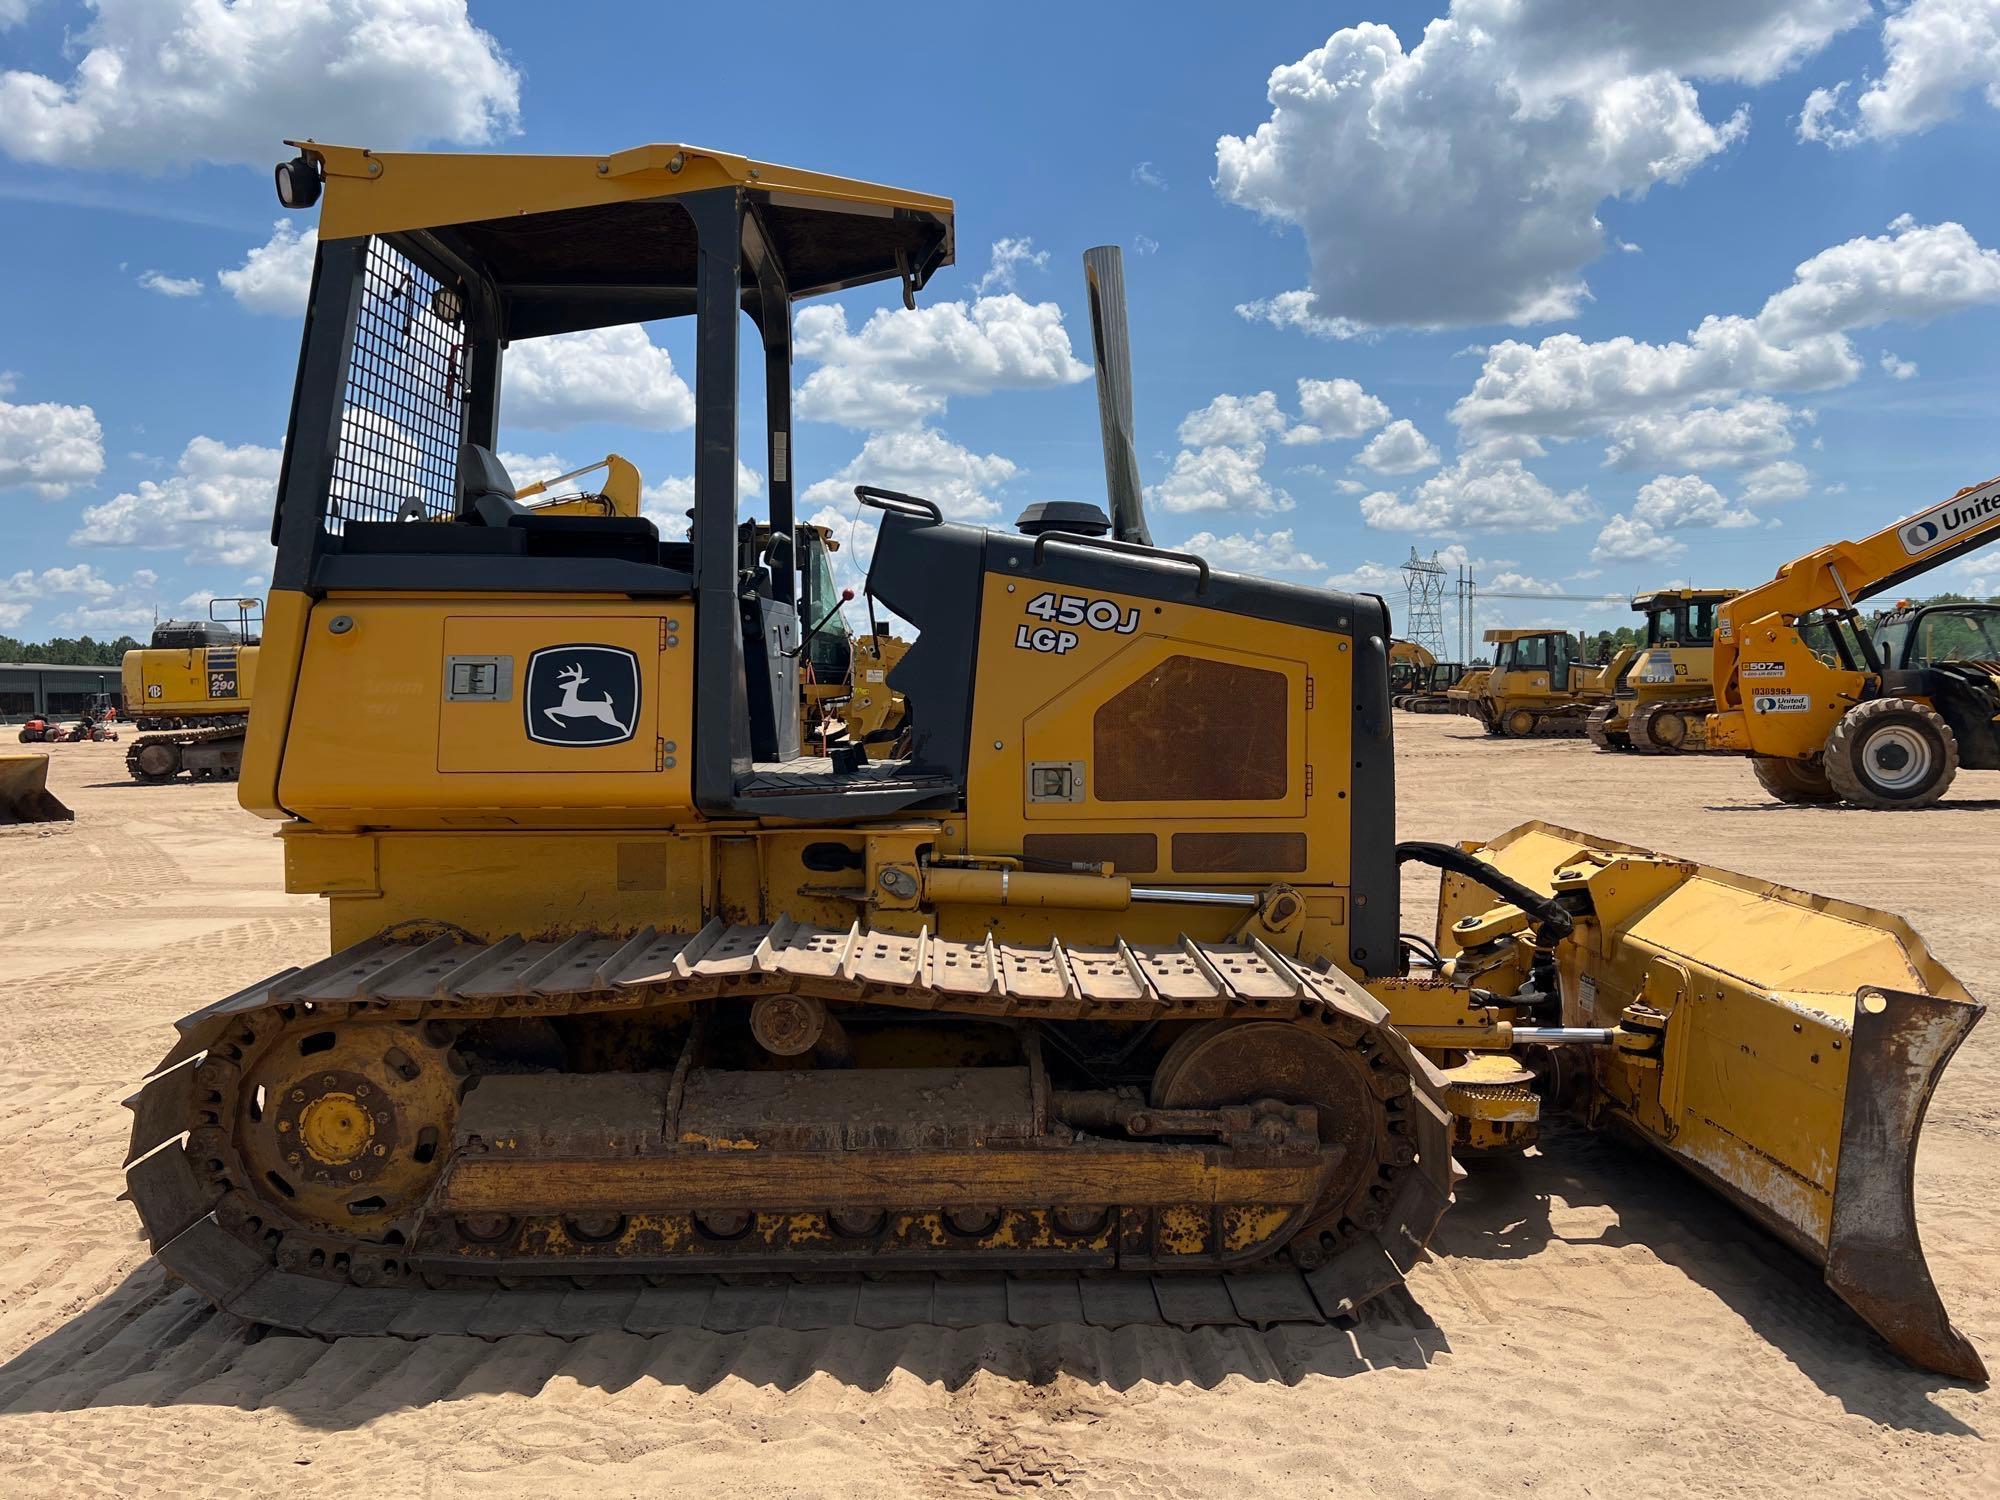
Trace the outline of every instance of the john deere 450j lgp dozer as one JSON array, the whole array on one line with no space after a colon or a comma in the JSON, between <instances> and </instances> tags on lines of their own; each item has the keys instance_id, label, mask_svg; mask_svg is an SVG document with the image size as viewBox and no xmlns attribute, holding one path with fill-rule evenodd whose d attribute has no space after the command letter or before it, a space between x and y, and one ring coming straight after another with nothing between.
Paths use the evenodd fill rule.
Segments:
<instances>
[{"instance_id":1,"label":"john deere 450j lgp dozer","mask_svg":"<svg viewBox=\"0 0 2000 1500\"><path fill-rule=\"evenodd\" d=\"M289 202L326 201L274 530L278 554L240 796L282 826L288 888L329 898L333 955L199 1010L138 1096L128 1188L161 1260L220 1304L269 1324L314 1331L659 1328L716 1273L811 1274L792 1290L866 1320L921 1318L944 1306L1115 1323L1238 1315L1260 1323L1343 1315L1405 1274L1451 1198L1455 1153L1524 1149L1545 1106L1577 1104L1672 1155L1824 1268L1827 1281L1911 1360L1969 1377L1981 1367L1940 1306L1916 1240L1909 1171L1925 1102L1979 1009L1897 918L1534 823L1477 848L1395 842L1387 613L1380 599L1242 577L1152 544L1140 509L1117 252L1086 255L1111 514L1021 535L948 521L927 498L862 487L880 519L867 590L918 634L891 676L908 720L897 756L819 759L799 753L796 673L801 640L790 415L792 303L843 287L896 279L910 302L953 253L949 200L668 145L578 159L385 155L308 144L279 177ZM664 542L643 517L528 513L493 455L508 344L674 315L694 320L697 467L690 539ZM763 349L770 544L746 566L737 500L739 335ZM1414 860L1445 871L1434 934L1404 935L1398 867ZM1021 1277L989 1304L986 1283L924 1278L981 1269Z\"/></svg>"}]
</instances>

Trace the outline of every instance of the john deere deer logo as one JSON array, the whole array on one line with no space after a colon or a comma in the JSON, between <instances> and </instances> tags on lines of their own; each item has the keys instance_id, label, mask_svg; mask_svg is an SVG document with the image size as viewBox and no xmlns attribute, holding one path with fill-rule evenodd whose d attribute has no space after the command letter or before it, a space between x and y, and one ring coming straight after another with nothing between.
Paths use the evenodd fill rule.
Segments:
<instances>
[{"instance_id":1,"label":"john deere deer logo","mask_svg":"<svg viewBox=\"0 0 2000 1500\"><path fill-rule=\"evenodd\" d=\"M528 738L540 743L566 747L590 747L617 744L632 739L639 709L640 687L637 655L622 648L596 644L572 644L539 649L529 657L524 708Z\"/></svg>"}]
</instances>

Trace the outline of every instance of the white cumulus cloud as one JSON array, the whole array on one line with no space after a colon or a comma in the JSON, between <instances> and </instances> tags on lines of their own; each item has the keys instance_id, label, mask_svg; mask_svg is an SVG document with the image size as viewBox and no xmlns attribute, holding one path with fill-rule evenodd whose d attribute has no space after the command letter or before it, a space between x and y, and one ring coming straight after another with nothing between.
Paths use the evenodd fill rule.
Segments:
<instances>
[{"instance_id":1,"label":"white cumulus cloud","mask_svg":"<svg viewBox=\"0 0 2000 1500\"><path fill-rule=\"evenodd\" d=\"M1766 459L1791 450L1796 444L1792 424L1809 416L1769 397L1752 397L1722 407L1706 406L1675 412L1655 412L1625 418L1609 427L1605 463L1618 469L1727 467Z\"/></svg>"},{"instance_id":2,"label":"white cumulus cloud","mask_svg":"<svg viewBox=\"0 0 2000 1500\"><path fill-rule=\"evenodd\" d=\"M1466 530L1550 531L1596 514L1586 491L1557 492L1513 458L1494 458L1474 452L1461 454L1455 463L1424 481L1407 501L1399 492L1376 492L1362 497L1359 503L1365 524L1379 530L1451 533Z\"/></svg>"},{"instance_id":3,"label":"white cumulus cloud","mask_svg":"<svg viewBox=\"0 0 2000 1500\"><path fill-rule=\"evenodd\" d=\"M2000 108L2000 0L1914 0L1886 14L1881 31L1887 67L1860 92L1850 112L1845 105L1847 82L1814 89L1805 102L1798 125L1800 138L1837 147L1919 133L1954 116L1964 94L1979 90L1990 107Z\"/></svg>"},{"instance_id":4,"label":"white cumulus cloud","mask_svg":"<svg viewBox=\"0 0 2000 1500\"><path fill-rule=\"evenodd\" d=\"M1780 460L1750 471L1744 477L1740 493L1744 503L1754 506L1781 502L1803 497L1810 489L1808 472L1803 465L1791 460Z\"/></svg>"},{"instance_id":5,"label":"white cumulus cloud","mask_svg":"<svg viewBox=\"0 0 2000 1500\"><path fill-rule=\"evenodd\" d=\"M251 312L297 316L304 311L309 294L317 243L317 228L299 226L292 220L277 220L270 240L249 250L241 267L220 270L217 281L240 304Z\"/></svg>"},{"instance_id":6,"label":"white cumulus cloud","mask_svg":"<svg viewBox=\"0 0 2000 1500\"><path fill-rule=\"evenodd\" d=\"M1664 534L1646 520L1628 515L1616 515L1606 522L1591 553L1593 560L1603 562L1666 561L1686 551L1685 545L1669 535Z\"/></svg>"},{"instance_id":7,"label":"white cumulus cloud","mask_svg":"<svg viewBox=\"0 0 2000 1500\"><path fill-rule=\"evenodd\" d=\"M1385 427L1363 447L1356 461L1364 467L1381 474L1398 475L1413 473L1437 465L1441 460L1438 450L1409 419L1398 419Z\"/></svg>"},{"instance_id":8,"label":"white cumulus cloud","mask_svg":"<svg viewBox=\"0 0 2000 1500\"><path fill-rule=\"evenodd\" d=\"M234 447L204 435L189 441L172 475L161 481L143 480L135 490L119 493L110 500L84 509L79 527L68 538L72 546L122 546L179 551L192 561L221 563L233 567L269 562L268 526L281 460L280 449L247 444Z\"/></svg>"},{"instance_id":9,"label":"white cumulus cloud","mask_svg":"<svg viewBox=\"0 0 2000 1500\"><path fill-rule=\"evenodd\" d=\"M990 492L1005 485L1020 471L1012 461L996 454L980 455L956 443L934 429L924 429L870 434L855 458L833 474L810 485L800 498L800 510L810 507L832 508L844 514L854 505L853 488L858 484L868 484L930 498L952 519L989 520L1002 514L998 498Z\"/></svg>"},{"instance_id":10,"label":"white cumulus cloud","mask_svg":"<svg viewBox=\"0 0 2000 1500\"><path fill-rule=\"evenodd\" d=\"M46 499L60 498L74 488L92 482L104 471L103 431L91 407L46 402L15 404L7 400L19 383L14 375L0 371L0 491L27 487Z\"/></svg>"},{"instance_id":11,"label":"white cumulus cloud","mask_svg":"<svg viewBox=\"0 0 2000 1500\"><path fill-rule=\"evenodd\" d=\"M1052 302L1030 303L1010 291L998 295L874 312L858 331L849 330L845 309L837 303L802 308L795 321L794 345L798 357L818 363L795 394L795 416L864 429L911 428L943 413L950 397L1075 383L1089 377L1091 368L1074 358L1060 307Z\"/></svg>"},{"instance_id":12,"label":"white cumulus cloud","mask_svg":"<svg viewBox=\"0 0 2000 1500\"><path fill-rule=\"evenodd\" d=\"M519 341L510 346L503 365L502 410L505 422L543 430L561 430L580 425L600 423L660 431L677 431L693 426L695 411L693 392L674 367L670 352L653 344L642 326L623 325Z\"/></svg>"},{"instance_id":13,"label":"white cumulus cloud","mask_svg":"<svg viewBox=\"0 0 2000 1500\"><path fill-rule=\"evenodd\" d=\"M1581 271L1607 248L1599 205L1677 181L1742 138L1748 113L1712 119L1703 111L1695 80L1765 83L1868 14L1864 0L1456 0L1407 53L1394 29L1372 22L1349 27L1268 77L1269 118L1248 135L1218 140L1216 187L1223 199L1302 230L1311 268L1310 287L1239 307L1243 315L1334 336L1375 328L1530 322L1573 314L1588 293Z\"/></svg>"},{"instance_id":14,"label":"white cumulus cloud","mask_svg":"<svg viewBox=\"0 0 2000 1500\"><path fill-rule=\"evenodd\" d=\"M1913 379L1918 373L1918 367L1914 362L1900 358L1892 352L1885 351L1881 356L1879 362L1880 368L1891 378L1899 381Z\"/></svg>"},{"instance_id":15,"label":"white cumulus cloud","mask_svg":"<svg viewBox=\"0 0 2000 1500\"><path fill-rule=\"evenodd\" d=\"M1180 549L1194 553L1218 567L1259 575L1316 570L1324 565L1297 544L1291 528L1267 533L1260 530L1219 535L1206 531L1198 532L1179 545Z\"/></svg>"},{"instance_id":16,"label":"white cumulus cloud","mask_svg":"<svg viewBox=\"0 0 2000 1500\"><path fill-rule=\"evenodd\" d=\"M1284 489L1272 486L1261 471L1267 448L1260 442L1240 447L1222 445L1180 450L1164 480L1146 490L1147 503L1169 513L1220 512L1267 514L1292 510L1295 503Z\"/></svg>"},{"instance_id":17,"label":"white cumulus cloud","mask_svg":"<svg viewBox=\"0 0 2000 1500\"><path fill-rule=\"evenodd\" d=\"M2000 303L2000 253L1980 246L1960 224L1924 225L1905 214L1882 235L1857 237L1800 262L1789 285L1771 296L1755 317L1710 315L1682 341L1653 344L1623 336L1596 342L1561 333L1532 344L1509 339L1490 346L1472 390L1453 407L1452 419L1472 437L1507 432L1567 439L1613 429L1621 420L1678 411L1701 401L1732 400L1745 391L1805 391L1846 385L1865 368L1847 335L1852 330L1893 322L1921 323L1978 306Z\"/></svg>"},{"instance_id":18,"label":"white cumulus cloud","mask_svg":"<svg viewBox=\"0 0 2000 1500\"><path fill-rule=\"evenodd\" d=\"M1689 528L1739 528L1759 525L1759 518L1748 509L1732 504L1714 485L1695 474L1672 476L1661 474L1640 488L1629 514L1661 531Z\"/></svg>"},{"instance_id":19,"label":"white cumulus cloud","mask_svg":"<svg viewBox=\"0 0 2000 1500\"><path fill-rule=\"evenodd\" d=\"M490 35L471 24L465 0L270 0L226 5L217 0L90 0L94 15L72 38L73 71L63 78L18 69L0 72L0 150L20 160L51 165L156 171L202 162L270 164L285 138L308 130L318 138L392 149L433 141L480 144L510 133L517 124L520 79Z\"/></svg>"},{"instance_id":20,"label":"white cumulus cloud","mask_svg":"<svg viewBox=\"0 0 2000 1500\"><path fill-rule=\"evenodd\" d=\"M1383 401L1367 392L1358 382L1345 378L1321 379L1300 378L1297 383L1298 402L1303 426L1296 430L1312 432L1314 440L1334 441L1356 438L1386 423L1390 417L1390 409Z\"/></svg>"}]
</instances>

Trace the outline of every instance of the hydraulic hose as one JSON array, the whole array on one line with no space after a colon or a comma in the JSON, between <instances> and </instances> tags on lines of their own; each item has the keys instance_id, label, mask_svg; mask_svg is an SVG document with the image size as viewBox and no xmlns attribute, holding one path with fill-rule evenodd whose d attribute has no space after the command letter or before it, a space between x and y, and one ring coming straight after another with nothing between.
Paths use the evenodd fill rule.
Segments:
<instances>
[{"instance_id":1,"label":"hydraulic hose","mask_svg":"<svg viewBox=\"0 0 2000 1500\"><path fill-rule=\"evenodd\" d=\"M1533 927L1533 946L1528 979L1529 989L1519 997L1531 1012L1545 1011L1560 1016L1560 976L1554 960L1554 948L1574 932L1574 917L1553 897L1538 893L1462 849L1442 843L1413 841L1396 845L1397 863L1416 862L1461 875L1488 889L1527 914Z\"/></svg>"},{"instance_id":2,"label":"hydraulic hose","mask_svg":"<svg viewBox=\"0 0 2000 1500\"><path fill-rule=\"evenodd\" d=\"M1551 945L1569 937L1574 929L1573 915L1552 896L1538 893L1470 853L1449 844L1421 841L1398 842L1396 852L1398 865L1415 862L1462 875L1525 911L1536 927L1538 939L1545 937Z\"/></svg>"}]
</instances>

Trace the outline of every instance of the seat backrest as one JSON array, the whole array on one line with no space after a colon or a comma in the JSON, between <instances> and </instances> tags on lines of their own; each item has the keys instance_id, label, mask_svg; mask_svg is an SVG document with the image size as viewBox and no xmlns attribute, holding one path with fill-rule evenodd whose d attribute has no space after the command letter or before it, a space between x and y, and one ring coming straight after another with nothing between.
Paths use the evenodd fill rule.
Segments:
<instances>
[{"instance_id":1,"label":"seat backrest","mask_svg":"<svg viewBox=\"0 0 2000 1500\"><path fill-rule=\"evenodd\" d=\"M461 447L459 473L461 501L459 519L489 526L506 526L514 516L529 514L529 509L515 498L517 488L497 454L482 446L468 442Z\"/></svg>"}]
</instances>

